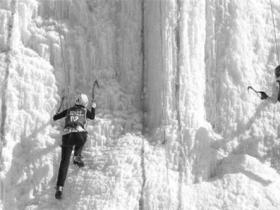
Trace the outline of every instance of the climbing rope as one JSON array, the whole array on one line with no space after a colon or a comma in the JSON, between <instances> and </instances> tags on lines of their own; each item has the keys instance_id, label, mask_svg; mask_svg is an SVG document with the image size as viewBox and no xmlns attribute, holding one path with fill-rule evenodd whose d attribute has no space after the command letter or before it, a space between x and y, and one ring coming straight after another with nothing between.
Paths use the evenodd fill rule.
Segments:
<instances>
[{"instance_id":1,"label":"climbing rope","mask_svg":"<svg viewBox=\"0 0 280 210\"><path fill-rule=\"evenodd\" d=\"M144 35L144 29L145 21L144 16L145 18L145 13L144 6L145 8L144 1L142 1L141 4L141 10L142 14L141 19L142 30L141 33L141 41L142 61L142 83L141 90L142 110L144 110L145 102L144 103L145 97L144 89L145 85L145 80L144 82L145 76L145 54ZM142 136L141 155L141 162L142 176L141 193L139 201L139 210L141 210L145 209L145 194L144 190L146 185L146 179L145 158L145 142L143 137ZM144 126L144 116L142 116L142 123ZM142 131L143 133L145 129L143 125Z\"/></svg>"},{"instance_id":2,"label":"climbing rope","mask_svg":"<svg viewBox=\"0 0 280 210\"><path fill-rule=\"evenodd\" d=\"M279 54L277 40L276 29L275 22L275 18L273 9L272 4L272 0L270 0L270 5L271 9L272 19L274 30L274 43L277 56L278 64L280 63L279 60L280 62L279 58Z\"/></svg>"},{"instance_id":3,"label":"climbing rope","mask_svg":"<svg viewBox=\"0 0 280 210\"><path fill-rule=\"evenodd\" d=\"M163 44L163 33L162 12L162 3L163 2L159 1L159 12L160 20L159 24L160 30L160 43L161 49L160 47L161 55L160 61L161 63L161 68L163 71L161 75L162 75L161 88L162 88L161 97L161 103L162 107L161 112L161 126L164 126L164 134L165 132L165 127L167 123L166 114L164 114L166 111L166 104L165 100L166 94L166 86L163 80L165 77L166 76L165 73L166 72L164 60L163 58L165 57L164 50L165 50ZM165 134L164 137L162 141L161 142L162 144L166 144Z\"/></svg>"}]
</instances>

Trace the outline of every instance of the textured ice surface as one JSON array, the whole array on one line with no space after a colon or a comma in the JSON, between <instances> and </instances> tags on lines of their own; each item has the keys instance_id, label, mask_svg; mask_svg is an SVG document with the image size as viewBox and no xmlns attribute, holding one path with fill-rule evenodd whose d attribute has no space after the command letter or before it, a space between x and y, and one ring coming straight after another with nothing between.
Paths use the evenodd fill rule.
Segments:
<instances>
[{"instance_id":1,"label":"textured ice surface","mask_svg":"<svg viewBox=\"0 0 280 210\"><path fill-rule=\"evenodd\" d=\"M113 210L134 209L250 210L255 209L269 210L280 209L279 190L280 155L279 132L279 106L260 101L255 94L247 91L248 84L270 93L270 87L273 81L273 69L277 64L270 0L226 0L222 1L208 0L184 1L180 0L1 0L0 5L0 50L1 136L0 209L109 209ZM51 120L59 105L61 96L67 96L63 108L73 105L73 96L81 91L91 97L91 85L96 78L101 86L96 91L97 115L95 121L88 123L89 136L84 153L87 168L80 170L70 165L63 201L54 200L54 190L60 157L61 129L63 122L55 122ZM272 0L272 7L275 14L276 36L278 42L280 3Z\"/></svg>"}]
</instances>

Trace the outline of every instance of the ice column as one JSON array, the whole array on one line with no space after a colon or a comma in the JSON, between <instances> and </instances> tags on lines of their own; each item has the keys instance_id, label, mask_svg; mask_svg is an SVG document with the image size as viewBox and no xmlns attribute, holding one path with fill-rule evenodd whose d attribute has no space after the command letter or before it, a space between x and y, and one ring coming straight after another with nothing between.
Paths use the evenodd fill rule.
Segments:
<instances>
[{"instance_id":1,"label":"ice column","mask_svg":"<svg viewBox=\"0 0 280 210\"><path fill-rule=\"evenodd\" d=\"M203 142L196 139L197 130L205 125L205 67L204 63L205 57L205 1L145 1L145 23L144 27L145 35L145 59L146 99L146 103L148 114L146 121L152 132L160 128L170 127L173 129L162 129L168 138L168 142L173 142L168 148L170 154L174 154L178 158L172 164L179 165L178 170L182 172L194 173L192 169L196 167L193 161L203 152L200 145L208 145L210 139L205 137ZM207 172L202 176L207 176ZM172 130L173 134L168 131Z\"/></svg>"},{"instance_id":2,"label":"ice column","mask_svg":"<svg viewBox=\"0 0 280 210\"><path fill-rule=\"evenodd\" d=\"M144 32L144 39L145 51L144 49L145 61L146 101L146 105L148 114L146 119L147 125L152 131L165 124L174 123L175 117L175 91L175 75L177 58L176 41L175 43L176 36L175 32L177 15L176 8L176 1L171 0L169 1L158 1L154 0L152 1L145 1Z\"/></svg>"},{"instance_id":3,"label":"ice column","mask_svg":"<svg viewBox=\"0 0 280 210\"><path fill-rule=\"evenodd\" d=\"M179 17L177 29L177 48L178 54L177 71L178 91L179 91L177 100L179 104L182 126L186 128L193 128L195 129L201 126L205 118L204 98L205 92L205 73L204 56L205 34L205 1L178 1L178 13Z\"/></svg>"}]
</instances>

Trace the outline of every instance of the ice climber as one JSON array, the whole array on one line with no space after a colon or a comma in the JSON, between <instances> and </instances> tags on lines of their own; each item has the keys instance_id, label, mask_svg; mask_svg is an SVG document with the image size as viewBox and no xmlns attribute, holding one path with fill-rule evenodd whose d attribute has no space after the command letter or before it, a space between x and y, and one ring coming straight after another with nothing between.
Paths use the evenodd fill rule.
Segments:
<instances>
[{"instance_id":1,"label":"ice climber","mask_svg":"<svg viewBox=\"0 0 280 210\"><path fill-rule=\"evenodd\" d=\"M83 167L84 165L81 154L82 150L87 138L87 132L85 126L88 118L93 120L95 118L95 114L96 102L92 101L91 111L86 108L88 104L88 98L85 94L81 94L76 98L75 105L61 112L54 115L53 120L57 120L65 117L65 124L62 139L62 145L61 160L58 175L56 188L55 199L61 199L63 190L64 183L66 179L68 169L72 151L74 147L73 163L79 167Z\"/></svg>"},{"instance_id":2,"label":"ice climber","mask_svg":"<svg viewBox=\"0 0 280 210\"><path fill-rule=\"evenodd\" d=\"M280 101L280 96L279 92L280 88L280 65L278 65L275 69L275 76L276 80L273 85L272 90L272 94L273 95L269 96L263 91L258 91L260 94L262 100L268 100L273 103L277 103L275 102Z\"/></svg>"}]
</instances>

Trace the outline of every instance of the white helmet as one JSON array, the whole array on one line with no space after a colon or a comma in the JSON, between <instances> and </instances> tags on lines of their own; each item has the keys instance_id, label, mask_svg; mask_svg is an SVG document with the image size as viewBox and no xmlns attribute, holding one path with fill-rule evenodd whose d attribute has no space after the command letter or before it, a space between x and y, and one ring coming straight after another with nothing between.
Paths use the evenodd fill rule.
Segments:
<instances>
[{"instance_id":1,"label":"white helmet","mask_svg":"<svg viewBox=\"0 0 280 210\"><path fill-rule=\"evenodd\" d=\"M81 105L82 106L87 107L88 103L88 98L86 94L79 94L76 99L75 102L76 105Z\"/></svg>"}]
</instances>

